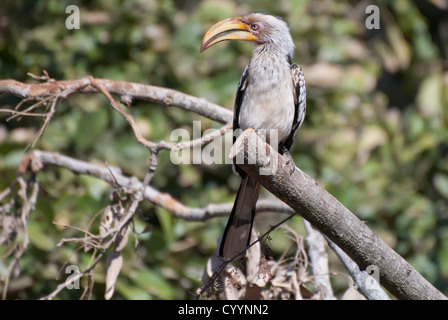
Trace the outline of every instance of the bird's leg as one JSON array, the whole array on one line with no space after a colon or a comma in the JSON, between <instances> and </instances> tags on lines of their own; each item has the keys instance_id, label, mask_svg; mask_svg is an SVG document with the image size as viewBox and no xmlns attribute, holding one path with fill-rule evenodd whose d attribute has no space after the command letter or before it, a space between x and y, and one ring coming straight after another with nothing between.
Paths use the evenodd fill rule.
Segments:
<instances>
[{"instance_id":1,"label":"bird's leg","mask_svg":"<svg viewBox=\"0 0 448 320\"><path fill-rule=\"evenodd\" d=\"M294 172L296 167L292 156L289 150L284 146L282 146L280 152L281 150L282 155L286 158L286 163L287 170L288 168L291 176Z\"/></svg>"}]
</instances>

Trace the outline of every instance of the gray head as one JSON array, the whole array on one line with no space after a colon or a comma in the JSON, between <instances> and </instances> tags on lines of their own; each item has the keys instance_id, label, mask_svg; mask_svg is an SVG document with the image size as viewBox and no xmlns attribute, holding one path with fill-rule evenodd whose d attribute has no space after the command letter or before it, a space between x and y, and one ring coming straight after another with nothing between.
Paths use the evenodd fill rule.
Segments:
<instances>
[{"instance_id":1,"label":"gray head","mask_svg":"<svg viewBox=\"0 0 448 320\"><path fill-rule=\"evenodd\" d=\"M295 47L292 39L287 21L285 19L272 15L260 12L256 12L247 14L241 17L237 17L226 19L216 24L210 28L204 36L201 48L201 52L213 45L224 40L242 40L255 42L259 45L275 45L283 51L292 59Z\"/></svg>"}]
</instances>

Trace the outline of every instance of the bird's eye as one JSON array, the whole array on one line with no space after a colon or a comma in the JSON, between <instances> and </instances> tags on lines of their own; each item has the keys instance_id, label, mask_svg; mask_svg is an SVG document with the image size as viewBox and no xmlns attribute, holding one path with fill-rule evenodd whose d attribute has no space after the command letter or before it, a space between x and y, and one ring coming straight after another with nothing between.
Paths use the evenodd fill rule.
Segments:
<instances>
[{"instance_id":1,"label":"bird's eye","mask_svg":"<svg viewBox=\"0 0 448 320\"><path fill-rule=\"evenodd\" d=\"M250 25L251 29L255 31L259 29L260 27L258 24L254 23Z\"/></svg>"}]
</instances>

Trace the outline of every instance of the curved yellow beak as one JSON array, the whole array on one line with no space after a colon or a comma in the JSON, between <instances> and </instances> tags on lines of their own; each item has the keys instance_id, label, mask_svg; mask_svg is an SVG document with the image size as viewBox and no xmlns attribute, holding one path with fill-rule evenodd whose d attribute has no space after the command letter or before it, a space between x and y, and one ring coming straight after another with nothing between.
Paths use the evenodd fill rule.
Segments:
<instances>
[{"instance_id":1,"label":"curved yellow beak","mask_svg":"<svg viewBox=\"0 0 448 320\"><path fill-rule=\"evenodd\" d=\"M202 52L213 45L219 42L227 40L235 40L256 41L259 39L250 32L250 27L246 24L242 22L241 17L234 17L219 22L210 28L205 35L203 39L201 47L200 52Z\"/></svg>"}]
</instances>

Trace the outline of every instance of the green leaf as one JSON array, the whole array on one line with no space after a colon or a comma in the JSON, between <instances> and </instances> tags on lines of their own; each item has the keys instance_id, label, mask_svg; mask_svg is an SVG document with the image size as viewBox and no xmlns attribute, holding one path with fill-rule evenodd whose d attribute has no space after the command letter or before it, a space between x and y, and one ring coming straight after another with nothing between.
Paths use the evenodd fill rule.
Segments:
<instances>
[{"instance_id":1,"label":"green leaf","mask_svg":"<svg viewBox=\"0 0 448 320\"><path fill-rule=\"evenodd\" d=\"M428 117L437 117L441 115L443 109L442 104L442 98L443 78L441 74L437 73L432 74L423 80L418 91L416 101L417 99L417 104L422 114Z\"/></svg>"},{"instance_id":2,"label":"green leaf","mask_svg":"<svg viewBox=\"0 0 448 320\"><path fill-rule=\"evenodd\" d=\"M445 198L448 198L448 175L440 173L438 173L434 176L433 180L434 186L438 192L442 194Z\"/></svg>"},{"instance_id":3,"label":"green leaf","mask_svg":"<svg viewBox=\"0 0 448 320\"><path fill-rule=\"evenodd\" d=\"M116 291L120 294L126 299L131 300L151 300L151 295L137 286L126 283L122 280L121 281L120 276L117 280L116 287Z\"/></svg>"},{"instance_id":4,"label":"green leaf","mask_svg":"<svg viewBox=\"0 0 448 320\"><path fill-rule=\"evenodd\" d=\"M148 269L142 270L138 272L136 277L132 280L141 288L150 293L162 299L171 299L175 298L175 292L169 282L158 272Z\"/></svg>"},{"instance_id":5,"label":"green leaf","mask_svg":"<svg viewBox=\"0 0 448 320\"><path fill-rule=\"evenodd\" d=\"M161 208L156 209L156 214L161 225L165 239L168 243L172 243L174 241L173 222L173 215L166 210Z\"/></svg>"},{"instance_id":6,"label":"green leaf","mask_svg":"<svg viewBox=\"0 0 448 320\"><path fill-rule=\"evenodd\" d=\"M47 232L44 232L44 229L42 228L42 224L39 224L31 222L28 225L28 234L31 244L43 251L47 251L47 252L52 250L56 247L53 236ZM49 227L48 225L47 228Z\"/></svg>"},{"instance_id":7,"label":"green leaf","mask_svg":"<svg viewBox=\"0 0 448 320\"><path fill-rule=\"evenodd\" d=\"M79 123L79 128L75 137L75 142L76 148L78 152L83 152L88 148L95 145L99 136L103 133L106 127L108 120L108 114L105 106L101 108L94 112L84 112Z\"/></svg>"}]
</instances>

